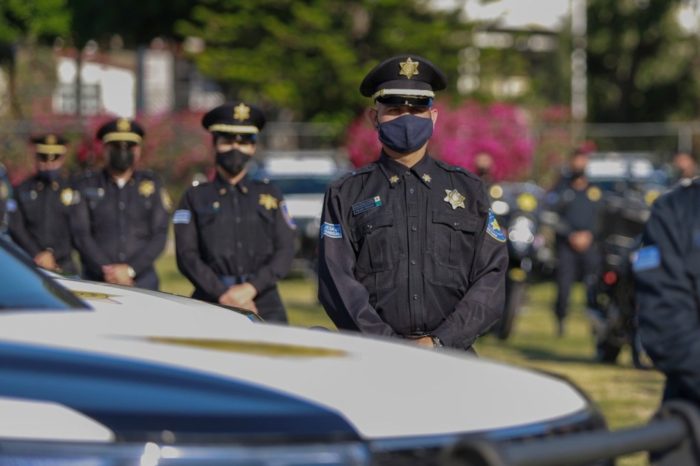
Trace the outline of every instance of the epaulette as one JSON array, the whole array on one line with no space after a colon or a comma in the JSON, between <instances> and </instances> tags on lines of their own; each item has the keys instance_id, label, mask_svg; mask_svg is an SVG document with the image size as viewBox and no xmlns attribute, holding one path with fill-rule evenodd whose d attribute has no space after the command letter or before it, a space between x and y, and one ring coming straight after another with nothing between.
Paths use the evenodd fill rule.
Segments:
<instances>
[{"instance_id":1,"label":"epaulette","mask_svg":"<svg viewBox=\"0 0 700 466\"><path fill-rule=\"evenodd\" d=\"M153 170L147 169L143 169L134 172L135 177L144 178L154 180L159 177L158 176Z\"/></svg>"},{"instance_id":2,"label":"epaulette","mask_svg":"<svg viewBox=\"0 0 700 466\"><path fill-rule=\"evenodd\" d=\"M459 166L451 165L439 160L435 160L435 164L447 171L455 172L463 174L475 181L481 181L480 177L464 168Z\"/></svg>"},{"instance_id":3,"label":"epaulette","mask_svg":"<svg viewBox=\"0 0 700 466\"><path fill-rule=\"evenodd\" d=\"M343 184L348 180L357 176L365 174L370 173L375 170L379 166L375 163L371 163L352 171L345 174L331 184L332 187L339 187Z\"/></svg>"}]
</instances>

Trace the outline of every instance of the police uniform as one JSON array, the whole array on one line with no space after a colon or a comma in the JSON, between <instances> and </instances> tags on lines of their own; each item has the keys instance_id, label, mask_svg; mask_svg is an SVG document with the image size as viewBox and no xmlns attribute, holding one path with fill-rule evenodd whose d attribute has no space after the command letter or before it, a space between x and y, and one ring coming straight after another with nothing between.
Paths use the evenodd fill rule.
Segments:
<instances>
[{"instance_id":1,"label":"police uniform","mask_svg":"<svg viewBox=\"0 0 700 466\"><path fill-rule=\"evenodd\" d=\"M570 177L559 183L556 189L547 194L546 201L550 209L558 214L559 221L555 228L556 234L557 274L556 278L558 291L555 307L555 313L560 325L559 333L563 331L562 322L566 318L571 286L581 276L587 286L587 301L589 307L594 307L594 298L592 294L592 287L599 269L600 261L600 254L595 240L600 228L600 220L604 205L602 191L597 187L589 184L584 188L579 190L572 188L573 179ZM586 251L580 252L573 249L569 242L569 234L580 231L586 231L591 232L594 238L592 244Z\"/></svg>"},{"instance_id":2,"label":"police uniform","mask_svg":"<svg viewBox=\"0 0 700 466\"><path fill-rule=\"evenodd\" d=\"M374 335L410 338L430 336L439 344L468 350L476 339L501 317L505 296L505 276L508 260L505 238L489 208L489 202L480 178L462 169L434 160L427 154L411 168L397 162L383 152L378 161L356 171L332 184L326 194L322 216L319 271L319 299L337 327ZM445 88L444 75L424 58L413 56L388 59L370 72L361 86L362 93L390 105L431 105L432 89Z\"/></svg>"},{"instance_id":3,"label":"police uniform","mask_svg":"<svg viewBox=\"0 0 700 466\"><path fill-rule=\"evenodd\" d=\"M76 187L80 193L80 201L74 210L72 226L76 247L80 253L85 278L98 281L103 280L102 265L127 263L131 268L135 287L158 290L159 282L153 263L165 248L169 218L167 207L170 201L158 177L150 171L134 171L130 179L120 188L107 168L100 171L90 172L76 182ZM102 142L123 141L140 144L144 134L143 128L135 122L125 119L119 119L106 123L97 133Z\"/></svg>"},{"instance_id":4,"label":"police uniform","mask_svg":"<svg viewBox=\"0 0 700 466\"><path fill-rule=\"evenodd\" d=\"M664 399L682 398L700 404L700 181L696 180L689 185L677 188L656 200L642 238L643 246L637 254L633 266L636 282L636 301L638 305L640 332L643 346L655 364L667 377Z\"/></svg>"},{"instance_id":5,"label":"police uniform","mask_svg":"<svg viewBox=\"0 0 700 466\"><path fill-rule=\"evenodd\" d=\"M79 193L73 189L72 182L61 174L50 176L39 171L35 175L25 180L14 189L18 212L10 224L10 229L13 240L33 258L43 251L51 251L61 272L68 274L76 274L78 270L71 256L73 248L69 219L72 207L79 202ZM67 151L65 139L52 133L32 138L36 153L43 155L49 159L63 156Z\"/></svg>"},{"instance_id":6,"label":"police uniform","mask_svg":"<svg viewBox=\"0 0 700 466\"><path fill-rule=\"evenodd\" d=\"M294 252L294 226L288 214L281 192L272 185L264 181L251 180L247 175L234 185L217 173L215 180L190 187L183 196L173 216L176 244L177 263L180 270L195 286L193 298L215 302L233 285L249 283L258 291L254 301L260 317L273 322L287 322L286 313L275 283L289 272ZM263 126L265 121L262 112L254 106L240 102L217 107L204 116L203 125L209 132L233 135L256 134Z\"/></svg>"}]
</instances>

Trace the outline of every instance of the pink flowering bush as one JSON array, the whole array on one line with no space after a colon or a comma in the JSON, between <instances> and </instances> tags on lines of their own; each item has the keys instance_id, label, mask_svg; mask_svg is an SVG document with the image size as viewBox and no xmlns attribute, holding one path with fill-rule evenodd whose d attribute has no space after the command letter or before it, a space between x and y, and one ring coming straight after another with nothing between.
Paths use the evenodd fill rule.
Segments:
<instances>
[{"instance_id":1,"label":"pink flowering bush","mask_svg":"<svg viewBox=\"0 0 700 466\"><path fill-rule=\"evenodd\" d=\"M474 158L481 153L488 153L493 158L492 176L494 180L513 179L521 179L529 175L535 146L530 127L523 110L510 104L497 103L485 105L475 102L466 102L459 107L451 108L443 103L436 104L439 114L434 133L429 146L429 152L435 157L451 164L474 170ZM351 161L357 168L378 159L380 148L376 131L363 115L354 121L347 130L346 147Z\"/></svg>"}]
</instances>

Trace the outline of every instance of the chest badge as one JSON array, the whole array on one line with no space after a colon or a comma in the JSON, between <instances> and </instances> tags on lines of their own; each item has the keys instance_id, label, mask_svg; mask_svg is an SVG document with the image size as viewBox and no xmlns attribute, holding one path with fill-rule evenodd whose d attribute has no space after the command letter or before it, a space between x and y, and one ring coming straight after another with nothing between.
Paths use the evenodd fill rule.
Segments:
<instances>
[{"instance_id":1,"label":"chest badge","mask_svg":"<svg viewBox=\"0 0 700 466\"><path fill-rule=\"evenodd\" d=\"M427 184L429 184L430 183L432 179L430 175L426 173L421 176L421 179Z\"/></svg>"},{"instance_id":2,"label":"chest badge","mask_svg":"<svg viewBox=\"0 0 700 466\"><path fill-rule=\"evenodd\" d=\"M455 211L458 207L465 208L465 202L466 197L460 193L455 189L451 190L445 190L446 194L445 198L443 200L451 205L451 206Z\"/></svg>"},{"instance_id":3,"label":"chest badge","mask_svg":"<svg viewBox=\"0 0 700 466\"><path fill-rule=\"evenodd\" d=\"M145 180L140 182L138 189L140 195L144 197L150 197L155 191L155 185L153 181L149 180Z\"/></svg>"},{"instance_id":4,"label":"chest badge","mask_svg":"<svg viewBox=\"0 0 700 466\"><path fill-rule=\"evenodd\" d=\"M397 184L399 181L399 177L396 175L394 175L390 177L389 180L392 185Z\"/></svg>"},{"instance_id":5,"label":"chest badge","mask_svg":"<svg viewBox=\"0 0 700 466\"><path fill-rule=\"evenodd\" d=\"M586 191L587 196L592 202L596 202L600 200L602 196L601 190L597 187L593 186L589 188L588 187L587 193Z\"/></svg>"},{"instance_id":6,"label":"chest badge","mask_svg":"<svg viewBox=\"0 0 700 466\"><path fill-rule=\"evenodd\" d=\"M61 190L60 197L61 201L64 206L68 206L72 204L73 202L74 197L74 193L72 189L68 188Z\"/></svg>"},{"instance_id":7,"label":"chest badge","mask_svg":"<svg viewBox=\"0 0 700 466\"><path fill-rule=\"evenodd\" d=\"M263 206L266 210L277 209L278 207L278 200L270 194L260 194L259 205Z\"/></svg>"}]
</instances>

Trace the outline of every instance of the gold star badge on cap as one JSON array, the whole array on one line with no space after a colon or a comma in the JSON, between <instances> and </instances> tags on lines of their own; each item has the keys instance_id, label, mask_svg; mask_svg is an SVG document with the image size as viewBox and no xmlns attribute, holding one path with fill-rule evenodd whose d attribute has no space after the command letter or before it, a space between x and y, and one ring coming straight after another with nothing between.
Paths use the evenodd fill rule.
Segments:
<instances>
[{"instance_id":1,"label":"gold star badge on cap","mask_svg":"<svg viewBox=\"0 0 700 466\"><path fill-rule=\"evenodd\" d=\"M396 175L394 175L390 177L389 180L392 185L398 183L399 181L399 177Z\"/></svg>"},{"instance_id":2,"label":"gold star badge on cap","mask_svg":"<svg viewBox=\"0 0 700 466\"><path fill-rule=\"evenodd\" d=\"M261 194L259 200L259 204L263 206L266 210L275 209L279 208L278 207L278 201L276 198L269 194Z\"/></svg>"},{"instance_id":3,"label":"gold star badge on cap","mask_svg":"<svg viewBox=\"0 0 700 466\"><path fill-rule=\"evenodd\" d=\"M117 121L116 126L117 126L117 130L121 132L125 132L130 131L131 127L130 122L126 119L122 118Z\"/></svg>"},{"instance_id":4,"label":"gold star badge on cap","mask_svg":"<svg viewBox=\"0 0 700 466\"><path fill-rule=\"evenodd\" d=\"M424 182L429 184L430 183L432 179L429 174L425 173L427 174L423 174L421 178Z\"/></svg>"},{"instance_id":5,"label":"gold star badge on cap","mask_svg":"<svg viewBox=\"0 0 700 466\"><path fill-rule=\"evenodd\" d=\"M48 145L52 145L57 143L57 139L55 135L51 134L49 134L46 138L46 144Z\"/></svg>"},{"instance_id":6,"label":"gold star badge on cap","mask_svg":"<svg viewBox=\"0 0 700 466\"><path fill-rule=\"evenodd\" d=\"M445 190L447 196L443 200L449 203L455 211L457 207L465 208L464 200L467 198L455 189L451 190Z\"/></svg>"},{"instance_id":7,"label":"gold star badge on cap","mask_svg":"<svg viewBox=\"0 0 700 466\"><path fill-rule=\"evenodd\" d=\"M235 120L242 121L246 120L250 118L250 111L251 111L250 107L244 104L245 103L241 103L234 107L234 116L233 116Z\"/></svg>"},{"instance_id":8,"label":"gold star badge on cap","mask_svg":"<svg viewBox=\"0 0 700 466\"><path fill-rule=\"evenodd\" d=\"M150 197L155 191L155 186L153 181L149 180L145 180L140 183L138 188L139 194L140 194L145 197Z\"/></svg>"},{"instance_id":9,"label":"gold star badge on cap","mask_svg":"<svg viewBox=\"0 0 700 466\"><path fill-rule=\"evenodd\" d=\"M412 79L412 77L419 74L418 67L420 63L416 61L416 62L412 61L412 60L409 56L406 61L400 63L400 70L399 75L405 76L409 79Z\"/></svg>"}]
</instances>

